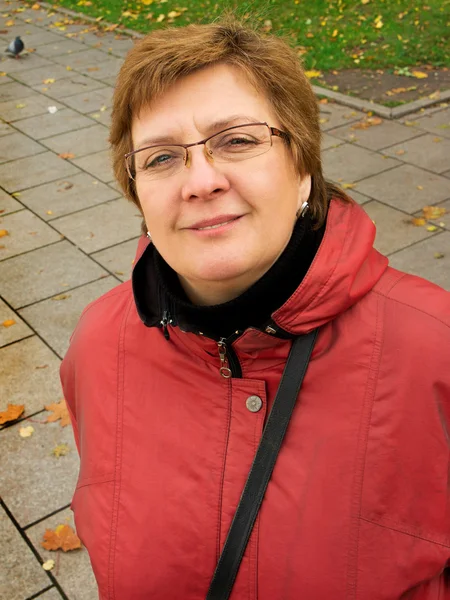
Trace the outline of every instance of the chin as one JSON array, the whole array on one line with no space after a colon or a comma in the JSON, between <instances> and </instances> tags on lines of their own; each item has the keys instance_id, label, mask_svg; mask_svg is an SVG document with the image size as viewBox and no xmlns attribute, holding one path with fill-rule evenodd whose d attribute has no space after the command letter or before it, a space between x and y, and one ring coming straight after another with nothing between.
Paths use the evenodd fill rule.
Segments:
<instances>
[{"instance_id":1,"label":"chin","mask_svg":"<svg viewBox=\"0 0 450 600\"><path fill-rule=\"evenodd\" d=\"M239 279L251 270L251 266L248 260L231 260L225 257L224 258L216 261L204 261L195 269L189 268L190 273L186 278L214 282L221 282Z\"/></svg>"}]
</instances>

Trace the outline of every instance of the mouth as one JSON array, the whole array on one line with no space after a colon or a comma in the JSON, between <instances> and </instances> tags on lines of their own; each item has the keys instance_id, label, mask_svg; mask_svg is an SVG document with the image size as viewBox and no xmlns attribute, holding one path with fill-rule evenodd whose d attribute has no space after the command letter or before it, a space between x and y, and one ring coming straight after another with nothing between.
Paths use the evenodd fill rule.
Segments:
<instances>
[{"instance_id":1,"label":"mouth","mask_svg":"<svg viewBox=\"0 0 450 600\"><path fill-rule=\"evenodd\" d=\"M204 220L197 223L188 228L195 231L208 231L222 228L233 223L242 217L242 215L221 215L212 219Z\"/></svg>"}]
</instances>

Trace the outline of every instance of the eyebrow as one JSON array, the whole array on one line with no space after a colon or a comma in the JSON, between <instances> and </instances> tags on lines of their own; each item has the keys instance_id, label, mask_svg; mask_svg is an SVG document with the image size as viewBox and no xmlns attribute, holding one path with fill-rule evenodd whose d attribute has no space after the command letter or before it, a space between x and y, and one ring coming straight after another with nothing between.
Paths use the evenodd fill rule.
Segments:
<instances>
[{"instance_id":1,"label":"eyebrow","mask_svg":"<svg viewBox=\"0 0 450 600\"><path fill-rule=\"evenodd\" d=\"M240 124L244 122L248 123L259 122L255 117L235 114L227 117L223 119L217 120L210 124L205 129L206 135L203 137L208 137L216 131L218 132L229 127L233 126L233 124ZM165 135L148 137L140 141L140 142L135 149L139 149L148 146L159 144L180 144L179 138L175 135ZM239 123L235 122L239 121Z\"/></svg>"}]
</instances>

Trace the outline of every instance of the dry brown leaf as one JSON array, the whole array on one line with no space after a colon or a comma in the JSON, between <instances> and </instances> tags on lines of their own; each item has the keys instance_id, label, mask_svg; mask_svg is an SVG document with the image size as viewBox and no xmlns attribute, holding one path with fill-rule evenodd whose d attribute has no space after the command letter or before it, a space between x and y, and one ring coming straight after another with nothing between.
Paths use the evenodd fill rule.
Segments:
<instances>
[{"instance_id":1,"label":"dry brown leaf","mask_svg":"<svg viewBox=\"0 0 450 600\"><path fill-rule=\"evenodd\" d=\"M70 525L58 525L55 530L47 529L45 531L41 545L44 549L52 551L61 549L65 552L81 548L81 541Z\"/></svg>"},{"instance_id":2,"label":"dry brown leaf","mask_svg":"<svg viewBox=\"0 0 450 600\"><path fill-rule=\"evenodd\" d=\"M6 411L0 411L0 425L13 421L17 419L21 416L24 411L24 405L20 405L8 404Z\"/></svg>"},{"instance_id":3,"label":"dry brown leaf","mask_svg":"<svg viewBox=\"0 0 450 600\"><path fill-rule=\"evenodd\" d=\"M38 10L40 9L40 5L37 3L36 3L32 5L31 8L33 10Z\"/></svg>"},{"instance_id":4,"label":"dry brown leaf","mask_svg":"<svg viewBox=\"0 0 450 600\"><path fill-rule=\"evenodd\" d=\"M62 185L62 188L58 188L58 191L66 190L71 189L74 185L73 183L69 182L64 182L60 185Z\"/></svg>"},{"instance_id":5,"label":"dry brown leaf","mask_svg":"<svg viewBox=\"0 0 450 600\"><path fill-rule=\"evenodd\" d=\"M428 75L425 73L418 71L412 71L412 73L411 73L413 77L420 79L428 78Z\"/></svg>"},{"instance_id":6,"label":"dry brown leaf","mask_svg":"<svg viewBox=\"0 0 450 600\"><path fill-rule=\"evenodd\" d=\"M70 294L66 294L65 293L52 297L51 299L55 301L66 300L64 299L70 298Z\"/></svg>"},{"instance_id":7,"label":"dry brown leaf","mask_svg":"<svg viewBox=\"0 0 450 600\"><path fill-rule=\"evenodd\" d=\"M412 224L416 226L424 226L426 223L426 219L425 219L421 217L414 217L416 218L412 218Z\"/></svg>"},{"instance_id":8,"label":"dry brown leaf","mask_svg":"<svg viewBox=\"0 0 450 600\"><path fill-rule=\"evenodd\" d=\"M90 67L86 69L88 70L86 71L91 72L98 71L99 69L99 67Z\"/></svg>"},{"instance_id":9,"label":"dry brown leaf","mask_svg":"<svg viewBox=\"0 0 450 600\"><path fill-rule=\"evenodd\" d=\"M5 327L9 327L17 323L16 322L14 319L7 319L1 324Z\"/></svg>"},{"instance_id":10,"label":"dry brown leaf","mask_svg":"<svg viewBox=\"0 0 450 600\"><path fill-rule=\"evenodd\" d=\"M76 156L72 153L68 152L64 153L62 153L58 154L58 158L59 157L66 160L71 159L72 159Z\"/></svg>"},{"instance_id":11,"label":"dry brown leaf","mask_svg":"<svg viewBox=\"0 0 450 600\"><path fill-rule=\"evenodd\" d=\"M0 238L3 237L8 236L9 234L9 232L7 230L3 229L1 230L0 231Z\"/></svg>"},{"instance_id":12,"label":"dry brown leaf","mask_svg":"<svg viewBox=\"0 0 450 600\"><path fill-rule=\"evenodd\" d=\"M400 156L405 154L405 150L404 149L400 149L396 151L395 154Z\"/></svg>"},{"instance_id":13,"label":"dry brown leaf","mask_svg":"<svg viewBox=\"0 0 450 600\"><path fill-rule=\"evenodd\" d=\"M422 210L424 218L428 220L437 219L441 218L445 213L446 215L446 209L444 208L439 207L435 206L425 206Z\"/></svg>"},{"instance_id":14,"label":"dry brown leaf","mask_svg":"<svg viewBox=\"0 0 450 600\"><path fill-rule=\"evenodd\" d=\"M440 252L436 252L435 254L434 252L434 257L435 259L439 259L444 258L445 255L444 254Z\"/></svg>"},{"instance_id":15,"label":"dry brown leaf","mask_svg":"<svg viewBox=\"0 0 450 600\"><path fill-rule=\"evenodd\" d=\"M55 457L59 458L59 457L67 455L70 451L70 449L68 445L64 443L57 445L53 448L52 453Z\"/></svg>"},{"instance_id":16,"label":"dry brown leaf","mask_svg":"<svg viewBox=\"0 0 450 600\"><path fill-rule=\"evenodd\" d=\"M370 116L370 117L351 126L351 129L355 130L360 129L368 129L369 127L381 125L384 121L379 117L374 117Z\"/></svg>"},{"instance_id":17,"label":"dry brown leaf","mask_svg":"<svg viewBox=\"0 0 450 600\"><path fill-rule=\"evenodd\" d=\"M70 424L70 419L65 400L63 399L58 403L53 403L49 405L45 405L45 409L54 413L48 416L46 422L55 422L59 420L62 427L66 426Z\"/></svg>"}]
</instances>

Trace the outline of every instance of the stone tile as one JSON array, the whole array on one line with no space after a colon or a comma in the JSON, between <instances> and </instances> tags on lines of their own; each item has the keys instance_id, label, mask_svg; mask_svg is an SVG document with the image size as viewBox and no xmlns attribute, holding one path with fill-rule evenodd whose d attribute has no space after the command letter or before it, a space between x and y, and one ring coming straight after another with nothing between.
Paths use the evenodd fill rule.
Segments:
<instances>
[{"instance_id":1,"label":"stone tile","mask_svg":"<svg viewBox=\"0 0 450 600\"><path fill-rule=\"evenodd\" d=\"M117 277L122 281L130 279L132 270L134 265L134 260L136 253L139 237L137 237L123 243L118 244L106 249L92 254L91 257L99 263L106 269Z\"/></svg>"},{"instance_id":2,"label":"stone tile","mask_svg":"<svg viewBox=\"0 0 450 600\"><path fill-rule=\"evenodd\" d=\"M8 135L0 137L0 164L9 161L24 157L38 154L44 152L46 150L43 146L24 135L18 132Z\"/></svg>"},{"instance_id":3,"label":"stone tile","mask_svg":"<svg viewBox=\"0 0 450 600\"><path fill-rule=\"evenodd\" d=\"M442 174L442 175L447 177L450 178L450 170L447 171L443 173Z\"/></svg>"},{"instance_id":4,"label":"stone tile","mask_svg":"<svg viewBox=\"0 0 450 600\"><path fill-rule=\"evenodd\" d=\"M28 421L3 429L0 434L0 443L2 455L2 473L3 485L2 498L19 523L23 527L70 503L76 484L79 460L71 426L62 427L59 422L51 423L45 422L50 413L44 412L33 417L32 421ZM58 457L52 455L52 451L58 444L67 444L70 450L67 455ZM19 434L19 428L25 425L33 425L34 432L29 438L22 438ZM47 400L42 397L42 404L48 404Z\"/></svg>"},{"instance_id":5,"label":"stone tile","mask_svg":"<svg viewBox=\"0 0 450 600\"><path fill-rule=\"evenodd\" d=\"M427 231L425 227L417 227L412 224L412 217L402 212L380 203L376 201L372 201L363 205L363 208L375 223L377 229L377 233L375 241L375 248L383 254L387 255L436 234Z\"/></svg>"},{"instance_id":6,"label":"stone tile","mask_svg":"<svg viewBox=\"0 0 450 600\"><path fill-rule=\"evenodd\" d=\"M321 147L322 151L330 148L334 148L339 146L343 144L344 142L336 137L333 137L333 136L323 132L322 136L322 140Z\"/></svg>"},{"instance_id":7,"label":"stone tile","mask_svg":"<svg viewBox=\"0 0 450 600\"><path fill-rule=\"evenodd\" d=\"M16 130L7 124L0 121L0 137L2 136L11 134L16 132Z\"/></svg>"},{"instance_id":8,"label":"stone tile","mask_svg":"<svg viewBox=\"0 0 450 600\"><path fill-rule=\"evenodd\" d=\"M107 128L99 124L95 124L91 127L88 127L45 139L41 142L56 153L71 153L75 155L75 158L89 154L95 153L109 148L110 145L108 140L109 132ZM1 140L0 142L0 152L1 150Z\"/></svg>"},{"instance_id":9,"label":"stone tile","mask_svg":"<svg viewBox=\"0 0 450 600\"><path fill-rule=\"evenodd\" d=\"M39 600L61 600L63 596L61 596L56 588L51 588L51 589L47 591L43 594L39 596Z\"/></svg>"},{"instance_id":10,"label":"stone tile","mask_svg":"<svg viewBox=\"0 0 450 600\"><path fill-rule=\"evenodd\" d=\"M107 50L113 54L119 56L124 57L128 52L135 44L138 38L134 38L127 36L125 36L120 39L116 39L117 35L112 39L107 39L101 47L103 50Z\"/></svg>"},{"instance_id":11,"label":"stone tile","mask_svg":"<svg viewBox=\"0 0 450 600\"><path fill-rule=\"evenodd\" d=\"M36 53L39 55L47 58L56 56L61 57L65 55L69 57L74 53L87 48L85 45L75 40L61 38L57 33L55 36L55 40L44 45L36 45Z\"/></svg>"},{"instance_id":12,"label":"stone tile","mask_svg":"<svg viewBox=\"0 0 450 600\"><path fill-rule=\"evenodd\" d=\"M360 193L356 190L354 189L350 189L352 190L345 190L348 195L359 204L362 205L371 200L373 199Z\"/></svg>"},{"instance_id":13,"label":"stone tile","mask_svg":"<svg viewBox=\"0 0 450 600\"><path fill-rule=\"evenodd\" d=\"M44 405L59 401L62 394L59 378L60 360L36 335L4 347L0 349L0 373L2 385L2 395L0 399L0 410L5 410L8 403L21 404L25 406L24 416L26 417L43 409ZM0 431L0 439L4 432Z\"/></svg>"},{"instance_id":14,"label":"stone tile","mask_svg":"<svg viewBox=\"0 0 450 600\"><path fill-rule=\"evenodd\" d=\"M111 119L111 114L112 110L113 109L109 108L107 110L103 111L97 111L89 114L90 117L109 128L110 127Z\"/></svg>"},{"instance_id":15,"label":"stone tile","mask_svg":"<svg viewBox=\"0 0 450 600\"><path fill-rule=\"evenodd\" d=\"M20 201L43 219L48 221L64 215L79 211L118 197L120 194L86 173L79 174L59 179L50 183L35 187L21 192ZM2 206L1 197L0 198L0 206Z\"/></svg>"},{"instance_id":16,"label":"stone tile","mask_svg":"<svg viewBox=\"0 0 450 600\"><path fill-rule=\"evenodd\" d=\"M55 219L51 224L59 231L88 254L133 238L139 235L142 216L136 207L124 199L120 198L71 215Z\"/></svg>"},{"instance_id":17,"label":"stone tile","mask_svg":"<svg viewBox=\"0 0 450 600\"><path fill-rule=\"evenodd\" d=\"M0 71L6 72L8 74L12 74L16 79L21 72L34 69L38 69L46 66L50 66L54 63L45 58L39 56L34 54L25 54L18 60L13 57L7 56L0 61ZM16 36L12 33L11 39Z\"/></svg>"},{"instance_id":18,"label":"stone tile","mask_svg":"<svg viewBox=\"0 0 450 600\"><path fill-rule=\"evenodd\" d=\"M389 169L399 163L395 159L383 158L380 154L348 144L344 144L336 148L330 148L322 153L322 158L325 176L333 181L343 180L345 182L354 182Z\"/></svg>"},{"instance_id":19,"label":"stone tile","mask_svg":"<svg viewBox=\"0 0 450 600\"><path fill-rule=\"evenodd\" d=\"M16 200L11 196L2 190L0 190L0 216L2 217L7 214L15 212L24 208L22 204Z\"/></svg>"},{"instance_id":20,"label":"stone tile","mask_svg":"<svg viewBox=\"0 0 450 600\"><path fill-rule=\"evenodd\" d=\"M365 116L365 113L332 103L329 103L325 105L320 105L320 123L323 131L327 131L334 128L360 120Z\"/></svg>"},{"instance_id":21,"label":"stone tile","mask_svg":"<svg viewBox=\"0 0 450 600\"><path fill-rule=\"evenodd\" d=\"M441 202L432 205L437 206L440 208L445 208L446 212L443 216L437 219L429 219L429 223L440 227L445 229L450 230L450 199L445 202ZM423 211L421 210L415 213L415 217L423 217Z\"/></svg>"},{"instance_id":22,"label":"stone tile","mask_svg":"<svg viewBox=\"0 0 450 600\"><path fill-rule=\"evenodd\" d=\"M34 333L17 315L13 310L9 308L7 304L0 300L0 347L7 345L34 334ZM8 320L14 320L15 324L8 326L4 326L3 323Z\"/></svg>"},{"instance_id":23,"label":"stone tile","mask_svg":"<svg viewBox=\"0 0 450 600\"><path fill-rule=\"evenodd\" d=\"M105 274L104 270L65 240L58 243L0 262L0 281L2 281L2 296L8 303L16 309L67 291L71 288L96 280Z\"/></svg>"},{"instance_id":24,"label":"stone tile","mask_svg":"<svg viewBox=\"0 0 450 600\"><path fill-rule=\"evenodd\" d=\"M450 139L435 136L431 134L426 134L412 140L393 146L383 152L387 155L395 156L398 151L403 150L404 152L401 157L403 161L414 164L425 169L438 173L440 173L448 170L450 165Z\"/></svg>"},{"instance_id":25,"label":"stone tile","mask_svg":"<svg viewBox=\"0 0 450 600\"><path fill-rule=\"evenodd\" d=\"M425 115L418 119L418 127L423 130L430 132L437 136L450 137L450 108L446 108L431 114Z\"/></svg>"},{"instance_id":26,"label":"stone tile","mask_svg":"<svg viewBox=\"0 0 450 600\"><path fill-rule=\"evenodd\" d=\"M75 71L85 67L96 66L109 57L108 53L98 49L92 48L84 45L80 47L78 52L72 52L69 58L65 56L59 57L54 57L53 60L57 63L64 65L69 64Z\"/></svg>"},{"instance_id":27,"label":"stone tile","mask_svg":"<svg viewBox=\"0 0 450 600\"><path fill-rule=\"evenodd\" d=\"M79 169L67 161L57 157L53 152L46 152L38 155L13 161L0 165L0 178L3 188L10 192L18 191L55 180L56 175L61 178L78 173Z\"/></svg>"},{"instance_id":28,"label":"stone tile","mask_svg":"<svg viewBox=\"0 0 450 600\"><path fill-rule=\"evenodd\" d=\"M15 122L15 127L26 134L38 140L47 138L55 135L89 126L93 124L93 120L65 107L54 114L48 113L44 115L25 119Z\"/></svg>"},{"instance_id":29,"label":"stone tile","mask_svg":"<svg viewBox=\"0 0 450 600\"><path fill-rule=\"evenodd\" d=\"M84 114L94 112L98 112L103 106L110 107L112 106L113 90L109 87L104 87L104 88L64 98L64 103L71 108Z\"/></svg>"},{"instance_id":30,"label":"stone tile","mask_svg":"<svg viewBox=\"0 0 450 600\"><path fill-rule=\"evenodd\" d=\"M98 590L87 551L84 547L82 549L66 553L60 551L58 556L59 566L57 574L53 569L53 574L70 600L95 600L98 596ZM33 545L39 552L44 561L51 558L55 559L55 552L46 551L40 545L46 529L54 529L61 524L67 524L75 529L72 511L67 509L28 529L26 533Z\"/></svg>"},{"instance_id":31,"label":"stone tile","mask_svg":"<svg viewBox=\"0 0 450 600\"><path fill-rule=\"evenodd\" d=\"M110 150L104 150L79 159L73 159L71 163L102 181L106 183L114 180L114 177L112 168Z\"/></svg>"},{"instance_id":32,"label":"stone tile","mask_svg":"<svg viewBox=\"0 0 450 600\"><path fill-rule=\"evenodd\" d=\"M24 36L25 50L27 50L30 48L36 49L40 45L51 43L53 43L59 39L58 35L44 29L36 28L40 30L29 34L28 33Z\"/></svg>"},{"instance_id":33,"label":"stone tile","mask_svg":"<svg viewBox=\"0 0 450 600\"><path fill-rule=\"evenodd\" d=\"M51 347L61 358L65 355L69 344L70 337L75 328L83 309L91 302L119 284L118 280L113 277L108 277L88 284L71 291L66 294L37 303L23 309L19 312L33 328Z\"/></svg>"},{"instance_id":34,"label":"stone tile","mask_svg":"<svg viewBox=\"0 0 450 600\"><path fill-rule=\"evenodd\" d=\"M109 78L117 75L123 63L123 59L121 58L109 56L101 62L95 65L87 67L81 67L76 69L77 71L97 80L100 80L104 78Z\"/></svg>"},{"instance_id":35,"label":"stone tile","mask_svg":"<svg viewBox=\"0 0 450 600\"><path fill-rule=\"evenodd\" d=\"M341 139L372 150L379 150L407 140L419 135L417 131L411 128L392 121L383 120L380 125L372 126L367 129L355 129L359 122L329 130L329 134Z\"/></svg>"},{"instance_id":36,"label":"stone tile","mask_svg":"<svg viewBox=\"0 0 450 600\"><path fill-rule=\"evenodd\" d=\"M403 165L384 173L378 174L358 182L358 191L366 195L412 214L425 205L436 204L450 197L450 180L411 165Z\"/></svg>"},{"instance_id":37,"label":"stone tile","mask_svg":"<svg viewBox=\"0 0 450 600\"><path fill-rule=\"evenodd\" d=\"M25 88L26 91L22 93L28 94L22 98L17 98L0 103L0 114L1 118L10 123L29 117L48 113L48 107L51 105L55 106L59 109L63 107L61 104L52 100L41 94L35 92L29 88Z\"/></svg>"},{"instance_id":38,"label":"stone tile","mask_svg":"<svg viewBox=\"0 0 450 600\"><path fill-rule=\"evenodd\" d=\"M42 84L37 85L32 87L34 90L44 93L52 98L59 99L79 93L83 92L84 93L104 87L104 85L101 81L97 81L83 75L72 73L71 77L56 82L50 86L46 86Z\"/></svg>"},{"instance_id":39,"label":"stone tile","mask_svg":"<svg viewBox=\"0 0 450 600\"><path fill-rule=\"evenodd\" d=\"M450 232L445 231L432 237L398 252L389 257L391 266L398 269L427 279L449 291L450 291ZM442 258L435 258L436 254L444 254Z\"/></svg>"},{"instance_id":40,"label":"stone tile","mask_svg":"<svg viewBox=\"0 0 450 600\"><path fill-rule=\"evenodd\" d=\"M16 255L56 242L60 239L60 235L31 212L25 209L5 216L0 216L0 228L5 230L9 233L2 238L2 247L0 250L0 260L4 260Z\"/></svg>"},{"instance_id":41,"label":"stone tile","mask_svg":"<svg viewBox=\"0 0 450 600\"><path fill-rule=\"evenodd\" d=\"M0 577L0 597L9 600L23 600L45 588L49 583L49 578L38 562L25 541L8 517L4 510L0 506L0 534L2 541L0 549L0 558L3 573L15 574L14 576Z\"/></svg>"},{"instance_id":42,"label":"stone tile","mask_svg":"<svg viewBox=\"0 0 450 600\"><path fill-rule=\"evenodd\" d=\"M42 67L23 71L18 74L14 74L16 79L30 86L34 86L41 84L49 87L53 84L46 84L44 80L49 79L62 80L71 76L71 72L66 69L66 67L52 62L51 63Z\"/></svg>"},{"instance_id":43,"label":"stone tile","mask_svg":"<svg viewBox=\"0 0 450 600\"><path fill-rule=\"evenodd\" d=\"M13 82L11 83L7 83L1 86L0 87L0 102L13 101L27 97L33 94L33 90L29 87L24 85L17 82Z\"/></svg>"}]
</instances>

